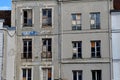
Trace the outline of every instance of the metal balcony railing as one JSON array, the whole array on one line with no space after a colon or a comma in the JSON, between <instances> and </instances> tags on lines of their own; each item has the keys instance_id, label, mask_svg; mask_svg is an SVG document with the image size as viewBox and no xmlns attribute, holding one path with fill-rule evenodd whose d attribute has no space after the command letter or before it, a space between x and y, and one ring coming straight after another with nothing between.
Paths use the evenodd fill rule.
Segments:
<instances>
[{"instance_id":1,"label":"metal balcony railing","mask_svg":"<svg viewBox=\"0 0 120 80\"><path fill-rule=\"evenodd\" d=\"M21 53L21 59L22 61L26 61L27 62L32 61L32 53Z\"/></svg>"},{"instance_id":2,"label":"metal balcony railing","mask_svg":"<svg viewBox=\"0 0 120 80\"><path fill-rule=\"evenodd\" d=\"M47 52L43 51L41 54L41 59L48 60L52 60L52 52Z\"/></svg>"}]
</instances>

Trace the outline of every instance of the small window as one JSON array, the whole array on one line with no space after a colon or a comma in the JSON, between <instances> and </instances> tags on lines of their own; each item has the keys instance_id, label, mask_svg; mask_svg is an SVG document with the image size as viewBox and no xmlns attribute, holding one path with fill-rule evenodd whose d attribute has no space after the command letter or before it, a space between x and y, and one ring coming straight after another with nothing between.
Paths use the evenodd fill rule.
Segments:
<instances>
[{"instance_id":1,"label":"small window","mask_svg":"<svg viewBox=\"0 0 120 80\"><path fill-rule=\"evenodd\" d=\"M94 13L90 13L90 28L93 29L100 29L100 13L98 12Z\"/></svg>"},{"instance_id":2,"label":"small window","mask_svg":"<svg viewBox=\"0 0 120 80\"><path fill-rule=\"evenodd\" d=\"M23 48L22 59L32 59L32 39L23 39Z\"/></svg>"},{"instance_id":3,"label":"small window","mask_svg":"<svg viewBox=\"0 0 120 80\"><path fill-rule=\"evenodd\" d=\"M94 58L101 58L101 41L91 41L91 57Z\"/></svg>"},{"instance_id":4,"label":"small window","mask_svg":"<svg viewBox=\"0 0 120 80\"><path fill-rule=\"evenodd\" d=\"M73 80L82 80L82 71L81 70L79 71L75 71L77 70L73 71Z\"/></svg>"},{"instance_id":5,"label":"small window","mask_svg":"<svg viewBox=\"0 0 120 80\"><path fill-rule=\"evenodd\" d=\"M81 14L79 13L75 14L72 14L72 30L81 30Z\"/></svg>"},{"instance_id":6,"label":"small window","mask_svg":"<svg viewBox=\"0 0 120 80\"><path fill-rule=\"evenodd\" d=\"M23 24L24 28L26 26L32 26L32 9L23 9Z\"/></svg>"},{"instance_id":7,"label":"small window","mask_svg":"<svg viewBox=\"0 0 120 80\"><path fill-rule=\"evenodd\" d=\"M102 80L101 72L103 71L99 70L92 70L92 80Z\"/></svg>"},{"instance_id":8,"label":"small window","mask_svg":"<svg viewBox=\"0 0 120 80\"><path fill-rule=\"evenodd\" d=\"M32 72L31 68L26 68L22 69L22 80L32 80Z\"/></svg>"},{"instance_id":9,"label":"small window","mask_svg":"<svg viewBox=\"0 0 120 80\"><path fill-rule=\"evenodd\" d=\"M74 59L77 58L82 58L82 42L80 41L74 41L72 42L73 48L73 54L72 58Z\"/></svg>"},{"instance_id":10,"label":"small window","mask_svg":"<svg viewBox=\"0 0 120 80\"><path fill-rule=\"evenodd\" d=\"M42 38L42 58L52 58L52 39L48 38L44 38L43 40Z\"/></svg>"},{"instance_id":11,"label":"small window","mask_svg":"<svg viewBox=\"0 0 120 80\"><path fill-rule=\"evenodd\" d=\"M52 27L52 9L42 9L42 25L43 29L45 27Z\"/></svg>"}]
</instances>

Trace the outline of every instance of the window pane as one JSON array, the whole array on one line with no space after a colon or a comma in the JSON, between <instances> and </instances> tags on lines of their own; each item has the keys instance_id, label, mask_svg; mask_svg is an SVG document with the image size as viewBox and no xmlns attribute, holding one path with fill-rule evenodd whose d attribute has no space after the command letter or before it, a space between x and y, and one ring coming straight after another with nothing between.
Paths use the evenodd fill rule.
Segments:
<instances>
[{"instance_id":1,"label":"window pane","mask_svg":"<svg viewBox=\"0 0 120 80\"><path fill-rule=\"evenodd\" d=\"M27 53L27 46L24 46L24 50L23 53Z\"/></svg>"},{"instance_id":2,"label":"window pane","mask_svg":"<svg viewBox=\"0 0 120 80\"><path fill-rule=\"evenodd\" d=\"M24 40L24 44L22 45L26 46L27 45L27 41Z\"/></svg>"},{"instance_id":3,"label":"window pane","mask_svg":"<svg viewBox=\"0 0 120 80\"><path fill-rule=\"evenodd\" d=\"M78 74L78 80L82 80L82 71L79 71Z\"/></svg>"},{"instance_id":4,"label":"window pane","mask_svg":"<svg viewBox=\"0 0 120 80\"><path fill-rule=\"evenodd\" d=\"M72 30L77 30L76 27L77 26L72 26Z\"/></svg>"},{"instance_id":5,"label":"window pane","mask_svg":"<svg viewBox=\"0 0 120 80\"><path fill-rule=\"evenodd\" d=\"M95 57L95 53L93 51L91 55L93 57Z\"/></svg>"},{"instance_id":6,"label":"window pane","mask_svg":"<svg viewBox=\"0 0 120 80\"><path fill-rule=\"evenodd\" d=\"M51 45L51 39L48 39L48 45Z\"/></svg>"},{"instance_id":7,"label":"window pane","mask_svg":"<svg viewBox=\"0 0 120 80\"><path fill-rule=\"evenodd\" d=\"M81 48L78 48L78 52L81 52Z\"/></svg>"},{"instance_id":8,"label":"window pane","mask_svg":"<svg viewBox=\"0 0 120 80\"><path fill-rule=\"evenodd\" d=\"M101 52L100 51L100 47L97 47L97 51Z\"/></svg>"},{"instance_id":9,"label":"window pane","mask_svg":"<svg viewBox=\"0 0 120 80\"><path fill-rule=\"evenodd\" d=\"M77 30L81 30L81 25L77 25L76 28L77 26Z\"/></svg>"},{"instance_id":10,"label":"window pane","mask_svg":"<svg viewBox=\"0 0 120 80\"><path fill-rule=\"evenodd\" d=\"M48 51L52 52L51 51L51 46L48 46Z\"/></svg>"},{"instance_id":11,"label":"window pane","mask_svg":"<svg viewBox=\"0 0 120 80\"><path fill-rule=\"evenodd\" d=\"M31 78L31 69L28 69L28 77Z\"/></svg>"},{"instance_id":12,"label":"window pane","mask_svg":"<svg viewBox=\"0 0 120 80\"><path fill-rule=\"evenodd\" d=\"M82 57L80 52L79 54L78 52L78 58L81 58Z\"/></svg>"},{"instance_id":13,"label":"window pane","mask_svg":"<svg viewBox=\"0 0 120 80\"><path fill-rule=\"evenodd\" d=\"M93 47L95 47L95 42L91 42L91 47L95 48Z\"/></svg>"},{"instance_id":14,"label":"window pane","mask_svg":"<svg viewBox=\"0 0 120 80\"><path fill-rule=\"evenodd\" d=\"M73 42L73 48L76 48L76 44L77 43Z\"/></svg>"},{"instance_id":15,"label":"window pane","mask_svg":"<svg viewBox=\"0 0 120 80\"><path fill-rule=\"evenodd\" d=\"M73 71L73 80L77 80L77 72L75 71Z\"/></svg>"},{"instance_id":16,"label":"window pane","mask_svg":"<svg viewBox=\"0 0 120 80\"><path fill-rule=\"evenodd\" d=\"M44 16L48 15L45 13L47 13L45 9L43 9L42 12L43 16Z\"/></svg>"},{"instance_id":17,"label":"window pane","mask_svg":"<svg viewBox=\"0 0 120 80\"><path fill-rule=\"evenodd\" d=\"M97 80L101 80L101 70L98 70L97 73Z\"/></svg>"},{"instance_id":18,"label":"window pane","mask_svg":"<svg viewBox=\"0 0 120 80\"><path fill-rule=\"evenodd\" d=\"M52 26L52 9L43 9L42 12L43 10L42 15L43 13L42 20L42 25L45 26Z\"/></svg>"},{"instance_id":19,"label":"window pane","mask_svg":"<svg viewBox=\"0 0 120 80\"><path fill-rule=\"evenodd\" d=\"M79 20L80 20L80 16L82 15L78 14L77 13L76 19Z\"/></svg>"},{"instance_id":20,"label":"window pane","mask_svg":"<svg viewBox=\"0 0 120 80\"><path fill-rule=\"evenodd\" d=\"M95 71L92 71L92 80L96 80L96 78Z\"/></svg>"},{"instance_id":21,"label":"window pane","mask_svg":"<svg viewBox=\"0 0 120 80\"><path fill-rule=\"evenodd\" d=\"M80 21L76 21L77 24L81 24Z\"/></svg>"},{"instance_id":22,"label":"window pane","mask_svg":"<svg viewBox=\"0 0 120 80\"><path fill-rule=\"evenodd\" d=\"M32 24L32 9L25 9L27 10L23 10L23 25L26 26L31 26Z\"/></svg>"},{"instance_id":23,"label":"window pane","mask_svg":"<svg viewBox=\"0 0 120 80\"><path fill-rule=\"evenodd\" d=\"M48 17L51 18L52 16L51 10L52 9L48 10Z\"/></svg>"},{"instance_id":24,"label":"window pane","mask_svg":"<svg viewBox=\"0 0 120 80\"><path fill-rule=\"evenodd\" d=\"M97 52L97 57L100 58L101 57L100 52Z\"/></svg>"},{"instance_id":25,"label":"window pane","mask_svg":"<svg viewBox=\"0 0 120 80\"><path fill-rule=\"evenodd\" d=\"M76 15L74 14L72 14L72 20L76 20Z\"/></svg>"},{"instance_id":26,"label":"window pane","mask_svg":"<svg viewBox=\"0 0 120 80\"><path fill-rule=\"evenodd\" d=\"M26 77L26 69L22 69L23 73L23 77Z\"/></svg>"},{"instance_id":27,"label":"window pane","mask_svg":"<svg viewBox=\"0 0 120 80\"><path fill-rule=\"evenodd\" d=\"M74 19L72 22L72 25L76 25L76 21Z\"/></svg>"},{"instance_id":28,"label":"window pane","mask_svg":"<svg viewBox=\"0 0 120 80\"><path fill-rule=\"evenodd\" d=\"M96 44L96 46L100 46L100 41L97 41Z\"/></svg>"},{"instance_id":29,"label":"window pane","mask_svg":"<svg viewBox=\"0 0 120 80\"><path fill-rule=\"evenodd\" d=\"M91 25L90 23L91 29L100 29L100 13L96 12L98 13L93 13L89 14L91 15Z\"/></svg>"},{"instance_id":30,"label":"window pane","mask_svg":"<svg viewBox=\"0 0 120 80\"><path fill-rule=\"evenodd\" d=\"M95 48L91 48L91 52L93 53L94 52L95 54Z\"/></svg>"},{"instance_id":31,"label":"window pane","mask_svg":"<svg viewBox=\"0 0 120 80\"><path fill-rule=\"evenodd\" d=\"M52 75L51 70L52 69L48 69L48 80L51 80Z\"/></svg>"}]
</instances>

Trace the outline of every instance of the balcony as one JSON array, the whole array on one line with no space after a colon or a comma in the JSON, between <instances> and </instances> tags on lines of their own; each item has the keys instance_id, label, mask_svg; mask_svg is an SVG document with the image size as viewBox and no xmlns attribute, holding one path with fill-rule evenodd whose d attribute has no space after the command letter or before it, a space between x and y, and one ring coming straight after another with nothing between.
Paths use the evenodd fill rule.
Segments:
<instances>
[{"instance_id":1,"label":"balcony","mask_svg":"<svg viewBox=\"0 0 120 80\"><path fill-rule=\"evenodd\" d=\"M21 61L26 62L31 62L32 60L32 53L21 53Z\"/></svg>"},{"instance_id":2,"label":"balcony","mask_svg":"<svg viewBox=\"0 0 120 80\"><path fill-rule=\"evenodd\" d=\"M41 54L41 58L42 60L51 61L52 59L52 53L51 52L47 52L43 51Z\"/></svg>"}]
</instances>

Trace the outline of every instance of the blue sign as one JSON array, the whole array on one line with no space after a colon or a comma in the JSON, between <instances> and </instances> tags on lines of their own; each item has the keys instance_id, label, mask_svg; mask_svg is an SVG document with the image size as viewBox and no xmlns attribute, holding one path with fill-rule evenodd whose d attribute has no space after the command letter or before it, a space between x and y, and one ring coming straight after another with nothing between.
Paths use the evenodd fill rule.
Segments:
<instances>
[{"instance_id":1,"label":"blue sign","mask_svg":"<svg viewBox=\"0 0 120 80\"><path fill-rule=\"evenodd\" d=\"M27 32L22 32L22 35L25 36L33 36L38 35L38 32L34 31L25 31Z\"/></svg>"}]
</instances>

